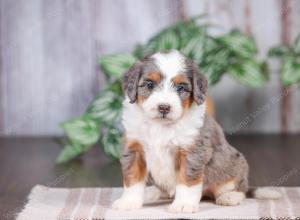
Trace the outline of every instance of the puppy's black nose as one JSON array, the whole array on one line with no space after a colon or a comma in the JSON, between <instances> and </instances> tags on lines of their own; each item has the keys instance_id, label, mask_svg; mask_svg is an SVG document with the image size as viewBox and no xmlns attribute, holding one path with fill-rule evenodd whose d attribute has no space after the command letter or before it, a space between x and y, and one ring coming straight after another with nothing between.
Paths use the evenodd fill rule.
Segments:
<instances>
[{"instance_id":1,"label":"puppy's black nose","mask_svg":"<svg viewBox=\"0 0 300 220\"><path fill-rule=\"evenodd\" d=\"M169 113L171 108L171 106L167 104L160 104L158 107L158 111L163 114L164 114L164 115Z\"/></svg>"}]
</instances>

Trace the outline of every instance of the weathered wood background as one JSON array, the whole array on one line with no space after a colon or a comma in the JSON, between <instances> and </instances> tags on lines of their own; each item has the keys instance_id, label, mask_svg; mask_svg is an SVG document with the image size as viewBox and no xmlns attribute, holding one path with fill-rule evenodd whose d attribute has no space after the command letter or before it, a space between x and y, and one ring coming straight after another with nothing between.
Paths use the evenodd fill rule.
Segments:
<instances>
[{"instance_id":1,"label":"weathered wood background","mask_svg":"<svg viewBox=\"0 0 300 220\"><path fill-rule=\"evenodd\" d=\"M300 31L300 0L292 0L160 0L8 0L0 0L0 133L5 136L18 135L58 135L62 133L58 125L61 121L80 115L88 104L103 85L103 78L97 64L98 59L104 54L125 51L130 51L137 42L144 42L157 31L164 27L185 17L206 13L209 21L222 27L216 32L224 32L236 27L256 38L260 51L259 57L263 58L269 48L282 42L290 43ZM255 90L238 85L228 77L224 77L218 85L209 91L215 101L218 120L228 133L245 132L279 132L283 129L288 132L300 132L300 91L296 88L291 88L288 96L283 94L279 82L279 62L270 62L272 71L271 80L265 88ZM287 125L284 129L281 125L281 118L282 108L287 121ZM290 102L290 106L283 108L282 103Z\"/></svg>"}]
</instances>

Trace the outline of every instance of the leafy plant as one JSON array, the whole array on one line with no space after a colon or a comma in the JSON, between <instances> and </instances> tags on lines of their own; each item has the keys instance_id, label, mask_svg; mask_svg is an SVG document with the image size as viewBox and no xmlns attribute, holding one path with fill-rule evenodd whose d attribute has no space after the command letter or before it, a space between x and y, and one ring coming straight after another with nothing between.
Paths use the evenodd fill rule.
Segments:
<instances>
[{"instance_id":1,"label":"leafy plant","mask_svg":"<svg viewBox=\"0 0 300 220\"><path fill-rule=\"evenodd\" d=\"M83 116L63 123L62 127L65 133L66 138L65 145L57 160L58 163L65 162L86 152L98 141L108 155L112 158L118 158L120 151L120 143L122 130L119 124L122 102L121 75L137 60L151 53L173 49L179 50L195 62L207 77L210 85L214 85L220 81L222 77L226 73L238 82L247 86L258 87L263 86L267 79L265 63L261 63L256 60L257 47L253 38L242 34L239 30L234 30L224 35L217 37L211 36L208 32L209 25L198 25L199 16L184 22L179 22L163 30L150 39L145 45L137 45L131 55L126 53L102 56L100 60L100 66L102 71L106 77L106 87L92 102Z\"/></svg>"},{"instance_id":2,"label":"leafy plant","mask_svg":"<svg viewBox=\"0 0 300 220\"><path fill-rule=\"evenodd\" d=\"M300 86L300 37L299 35L291 46L287 46L281 45L270 49L268 55L271 57L279 58L282 62L281 73L281 81L284 86L289 86L294 84Z\"/></svg>"}]
</instances>

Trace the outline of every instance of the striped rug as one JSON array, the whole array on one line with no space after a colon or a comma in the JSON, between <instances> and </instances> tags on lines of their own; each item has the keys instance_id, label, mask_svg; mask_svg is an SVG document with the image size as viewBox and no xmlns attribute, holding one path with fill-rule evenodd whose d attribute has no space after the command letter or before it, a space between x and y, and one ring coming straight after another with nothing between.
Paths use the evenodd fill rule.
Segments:
<instances>
[{"instance_id":1,"label":"striped rug","mask_svg":"<svg viewBox=\"0 0 300 220\"><path fill-rule=\"evenodd\" d=\"M276 189L282 192L283 196L280 200L266 200L246 199L242 205L228 207L216 205L209 201L201 201L200 206L200 212L192 214L174 214L166 211L170 201L161 201L155 204L151 204L145 205L143 209L132 211L118 211L110 209L111 203L121 195L122 188L74 188L70 189L60 188L50 188L38 185L33 188L29 196L28 201L23 210L18 216L16 220L89 220L112 219L242 219L252 219L271 218L275 219L288 217L293 218L300 217L300 187L278 187Z\"/></svg>"}]
</instances>

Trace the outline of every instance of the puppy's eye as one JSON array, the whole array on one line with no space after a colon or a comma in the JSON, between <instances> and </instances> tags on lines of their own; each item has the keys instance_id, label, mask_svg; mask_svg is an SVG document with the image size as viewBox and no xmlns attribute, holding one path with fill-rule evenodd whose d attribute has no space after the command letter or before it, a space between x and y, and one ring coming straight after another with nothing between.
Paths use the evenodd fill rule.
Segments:
<instances>
[{"instance_id":1,"label":"puppy's eye","mask_svg":"<svg viewBox=\"0 0 300 220\"><path fill-rule=\"evenodd\" d=\"M146 83L147 88L150 90L154 89L155 85L155 83L150 81Z\"/></svg>"},{"instance_id":2,"label":"puppy's eye","mask_svg":"<svg viewBox=\"0 0 300 220\"><path fill-rule=\"evenodd\" d=\"M177 92L181 93L182 92L186 89L185 88L183 85L178 85L176 88Z\"/></svg>"}]
</instances>

